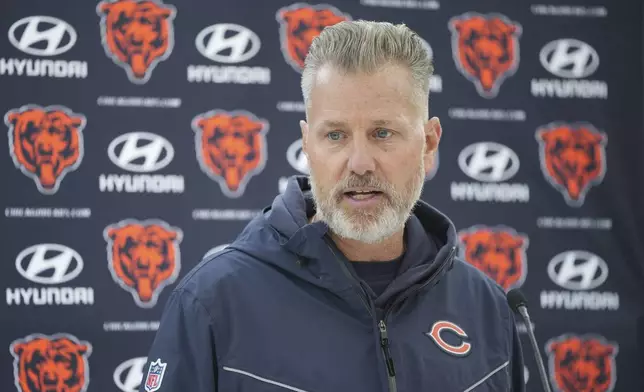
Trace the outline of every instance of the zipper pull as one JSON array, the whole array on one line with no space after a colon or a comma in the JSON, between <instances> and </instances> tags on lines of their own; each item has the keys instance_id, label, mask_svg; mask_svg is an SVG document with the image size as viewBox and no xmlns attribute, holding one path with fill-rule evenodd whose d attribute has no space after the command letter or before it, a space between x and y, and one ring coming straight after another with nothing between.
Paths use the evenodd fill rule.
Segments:
<instances>
[{"instance_id":1,"label":"zipper pull","mask_svg":"<svg viewBox=\"0 0 644 392\"><path fill-rule=\"evenodd\" d=\"M385 325L384 320L379 321L380 339L381 347L385 356L385 360L389 376L391 377L395 377L395 370L393 360L391 357L389 347L389 342L386 324Z\"/></svg>"}]
</instances>

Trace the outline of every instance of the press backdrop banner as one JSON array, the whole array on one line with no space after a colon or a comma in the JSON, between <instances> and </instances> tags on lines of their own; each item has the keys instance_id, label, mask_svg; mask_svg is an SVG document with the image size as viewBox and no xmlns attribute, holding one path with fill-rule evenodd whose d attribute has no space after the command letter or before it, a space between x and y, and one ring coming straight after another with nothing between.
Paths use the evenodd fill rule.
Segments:
<instances>
[{"instance_id":1,"label":"press backdrop banner","mask_svg":"<svg viewBox=\"0 0 644 392\"><path fill-rule=\"evenodd\" d=\"M0 309L0 391L44 392L41 382L68 383L71 391L136 391L143 376L146 356L170 291L205 256L227 246L250 220L284 188L287 176L308 173L297 122L305 117L299 85L304 58L312 38L325 26L356 19L403 22L419 33L433 57L436 73L431 77L430 114L439 117L444 130L438 160L426 182L423 198L450 216L458 228L461 256L496 280L506 290L520 286L528 298L536 334L554 391L642 391L643 345L638 339L638 319L644 312L644 133L642 125L642 4L635 1L607 1L590 6L512 2L396 0L331 1L327 3L292 3L274 0L188 1L5 1L0 8L0 112L5 136L0 143L2 230L0 285L5 297ZM525 353L528 391L541 390L525 326L520 325Z\"/></svg>"}]
</instances>

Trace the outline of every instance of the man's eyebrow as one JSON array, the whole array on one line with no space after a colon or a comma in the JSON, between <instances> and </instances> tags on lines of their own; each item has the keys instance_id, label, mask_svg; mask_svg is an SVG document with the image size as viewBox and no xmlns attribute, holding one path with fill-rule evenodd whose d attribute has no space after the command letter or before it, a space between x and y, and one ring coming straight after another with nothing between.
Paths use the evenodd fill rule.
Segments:
<instances>
[{"instance_id":1,"label":"man's eyebrow","mask_svg":"<svg viewBox=\"0 0 644 392\"><path fill-rule=\"evenodd\" d=\"M326 128L337 128L346 127L347 123L343 121L329 120L325 120L321 125L321 127Z\"/></svg>"},{"instance_id":2,"label":"man's eyebrow","mask_svg":"<svg viewBox=\"0 0 644 392\"><path fill-rule=\"evenodd\" d=\"M347 123L343 121L331 120L325 120L321 125L321 127L330 128L339 128L346 127ZM390 126L392 123L392 121L384 119L380 119L372 121L372 125L377 126Z\"/></svg>"},{"instance_id":3,"label":"man's eyebrow","mask_svg":"<svg viewBox=\"0 0 644 392\"><path fill-rule=\"evenodd\" d=\"M384 119L373 120L372 124L376 126L390 126L392 123L392 121Z\"/></svg>"}]
</instances>

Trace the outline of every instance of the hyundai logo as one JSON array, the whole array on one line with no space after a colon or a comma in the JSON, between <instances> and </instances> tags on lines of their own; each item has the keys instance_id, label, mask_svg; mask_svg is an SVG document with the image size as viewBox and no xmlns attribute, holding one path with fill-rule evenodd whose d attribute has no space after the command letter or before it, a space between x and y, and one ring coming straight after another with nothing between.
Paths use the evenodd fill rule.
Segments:
<instances>
[{"instance_id":1,"label":"hyundai logo","mask_svg":"<svg viewBox=\"0 0 644 392\"><path fill-rule=\"evenodd\" d=\"M147 357L136 357L125 361L118 365L113 374L113 380L117 387L123 392L138 392L141 383L143 379L143 374L144 368L147 362Z\"/></svg>"},{"instance_id":2,"label":"hyundai logo","mask_svg":"<svg viewBox=\"0 0 644 392\"><path fill-rule=\"evenodd\" d=\"M579 250L573 250L560 253L554 257L549 263L547 269L548 275L552 281L561 287L570 290L590 290L598 287L604 283L608 276L608 266L606 262L598 256L590 252Z\"/></svg>"},{"instance_id":3,"label":"hyundai logo","mask_svg":"<svg viewBox=\"0 0 644 392\"><path fill-rule=\"evenodd\" d=\"M582 41L574 39L559 39L548 43L540 51L539 58L541 63L544 68L554 75L564 78L583 78L592 75L596 70L599 65L599 56L593 47Z\"/></svg>"},{"instance_id":4,"label":"hyundai logo","mask_svg":"<svg viewBox=\"0 0 644 392\"><path fill-rule=\"evenodd\" d=\"M66 52L72 48L76 42L77 38L77 34L73 27L64 21L50 16L31 16L19 20L10 27L8 33L8 38L11 44L18 49L28 54L38 56L55 56Z\"/></svg>"},{"instance_id":5,"label":"hyundai logo","mask_svg":"<svg viewBox=\"0 0 644 392\"><path fill-rule=\"evenodd\" d=\"M108 145L108 156L115 165L127 171L144 173L157 171L167 166L172 160L174 156L174 150L172 144L166 139L153 133L145 132L131 132L117 137Z\"/></svg>"},{"instance_id":6,"label":"hyundai logo","mask_svg":"<svg viewBox=\"0 0 644 392\"><path fill-rule=\"evenodd\" d=\"M83 268L83 261L80 255L74 250L66 246L58 244L47 243L30 246L19 253L15 262L17 271L25 278L33 282L47 285L64 283L70 281L78 276L81 272Z\"/></svg>"},{"instance_id":7,"label":"hyundai logo","mask_svg":"<svg viewBox=\"0 0 644 392\"><path fill-rule=\"evenodd\" d=\"M458 162L459 166L464 173L475 180L483 182L497 182L509 180L518 172L520 164L518 156L513 150L506 146L498 143L490 142L482 142L472 144L464 148L460 153L458 157Z\"/></svg>"},{"instance_id":8,"label":"hyundai logo","mask_svg":"<svg viewBox=\"0 0 644 392\"><path fill-rule=\"evenodd\" d=\"M229 23L217 24L204 28L196 37L195 44L198 51L205 57L211 60L223 63L238 63L246 61L254 57L258 52L261 46L259 37L251 30L243 26Z\"/></svg>"}]
</instances>

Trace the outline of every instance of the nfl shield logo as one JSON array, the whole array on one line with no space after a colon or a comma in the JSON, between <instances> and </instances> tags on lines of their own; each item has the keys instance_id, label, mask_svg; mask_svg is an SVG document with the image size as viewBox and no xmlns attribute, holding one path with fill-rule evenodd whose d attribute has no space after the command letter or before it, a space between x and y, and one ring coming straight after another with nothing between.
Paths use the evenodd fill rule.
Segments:
<instances>
[{"instance_id":1,"label":"nfl shield logo","mask_svg":"<svg viewBox=\"0 0 644 392\"><path fill-rule=\"evenodd\" d=\"M145 391L150 392L156 391L160 388L161 384L167 364L168 363L161 362L160 358L151 363L145 380Z\"/></svg>"}]
</instances>

